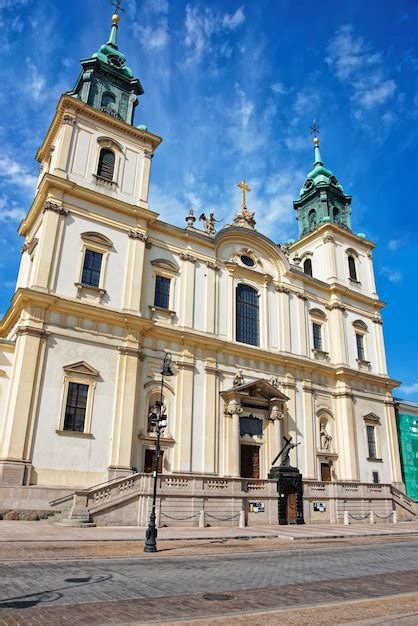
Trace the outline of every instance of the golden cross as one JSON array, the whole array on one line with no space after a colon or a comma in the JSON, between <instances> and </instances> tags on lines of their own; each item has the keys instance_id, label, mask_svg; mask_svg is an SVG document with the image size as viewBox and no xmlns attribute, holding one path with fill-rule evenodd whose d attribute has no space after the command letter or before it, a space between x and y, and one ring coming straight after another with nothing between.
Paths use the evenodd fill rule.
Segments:
<instances>
[{"instance_id":1,"label":"golden cross","mask_svg":"<svg viewBox=\"0 0 418 626\"><path fill-rule=\"evenodd\" d=\"M242 191L242 208L246 207L246 192L250 192L251 190L246 183L246 182L247 181L243 180L236 184Z\"/></svg>"},{"instance_id":2,"label":"golden cross","mask_svg":"<svg viewBox=\"0 0 418 626\"><path fill-rule=\"evenodd\" d=\"M117 13L119 11L125 12L125 11L121 6L122 0L116 0L114 1L110 0L110 2L114 7L115 5L115 13Z\"/></svg>"}]
</instances>

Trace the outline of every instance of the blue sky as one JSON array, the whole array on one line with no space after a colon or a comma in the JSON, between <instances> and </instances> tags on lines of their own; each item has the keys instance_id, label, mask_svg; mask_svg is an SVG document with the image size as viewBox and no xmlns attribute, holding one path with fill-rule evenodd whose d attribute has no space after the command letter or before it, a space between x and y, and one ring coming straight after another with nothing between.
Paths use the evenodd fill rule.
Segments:
<instances>
[{"instance_id":1,"label":"blue sky","mask_svg":"<svg viewBox=\"0 0 418 626\"><path fill-rule=\"evenodd\" d=\"M346 193L353 194L352 221L354 232L363 232L378 245L374 255L379 296L389 304L384 311L384 327L390 375L404 382L396 395L418 401L418 290L416 266L418 222L415 189L417 182L418 122L418 3L414 0L351 0L314 2L286 0L235 1L125 0L119 32L119 46L145 89L134 120L165 139L153 161L151 208L161 213L161 218L183 225L188 209L212 211L227 223L239 206L238 180L245 177L252 190L247 205L256 212L257 228L278 243L298 234L292 204L312 163L313 153L309 129L314 116L321 125L321 153L326 165L338 176ZM2 51L0 105L2 112L0 123L0 312L4 314L13 293L22 244L15 230L32 200L38 167L33 157L48 127L60 94L73 86L79 71L79 59L90 56L108 37L112 7L106 0L74 0L70 3L44 0L0 0L0 44Z\"/></svg>"}]
</instances>

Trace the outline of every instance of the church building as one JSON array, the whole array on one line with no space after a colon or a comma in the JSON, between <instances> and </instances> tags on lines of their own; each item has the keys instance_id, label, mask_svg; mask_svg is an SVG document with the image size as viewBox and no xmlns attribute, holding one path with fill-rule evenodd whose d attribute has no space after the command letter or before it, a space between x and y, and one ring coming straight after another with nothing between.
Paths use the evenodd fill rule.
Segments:
<instances>
[{"instance_id":1,"label":"church building","mask_svg":"<svg viewBox=\"0 0 418 626\"><path fill-rule=\"evenodd\" d=\"M380 301L375 288L372 241L351 229L351 199L338 179L325 165L315 133L312 166L293 208L299 227L299 238L279 245L258 229L244 180L238 183L243 197L231 223L217 230L212 213L199 222L192 210L185 212L184 228L160 220L148 202L152 158L162 139L134 121L135 108L144 92L117 45L119 16L114 14L109 39L94 55L81 61L81 71L73 89L62 96L37 156L40 172L34 200L19 228L23 244L15 295L0 325L0 493L10 498L44 494L45 508L57 493L66 507L77 497L96 523L146 523L156 434L152 414L160 396L162 362L167 351L172 355L172 376L163 380L163 401L168 423L161 437L160 521L187 519L194 525L201 510L221 523L238 523L237 516L243 510L248 523L277 523L277 491L268 474L285 436L297 444L290 452L290 462L303 475L305 521L342 521L345 510L355 517L372 511L383 516L393 510L392 487L404 492L392 389L399 384L387 374Z\"/></svg>"}]
</instances>

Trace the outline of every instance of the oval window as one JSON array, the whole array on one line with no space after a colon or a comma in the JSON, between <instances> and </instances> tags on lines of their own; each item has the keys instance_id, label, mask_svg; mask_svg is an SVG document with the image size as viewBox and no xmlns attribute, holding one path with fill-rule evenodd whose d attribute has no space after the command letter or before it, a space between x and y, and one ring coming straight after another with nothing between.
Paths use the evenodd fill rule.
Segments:
<instances>
[{"instance_id":1,"label":"oval window","mask_svg":"<svg viewBox=\"0 0 418 626\"><path fill-rule=\"evenodd\" d=\"M246 255L242 255L240 258L243 264L249 267L253 267L254 265L254 260L250 257Z\"/></svg>"}]
</instances>

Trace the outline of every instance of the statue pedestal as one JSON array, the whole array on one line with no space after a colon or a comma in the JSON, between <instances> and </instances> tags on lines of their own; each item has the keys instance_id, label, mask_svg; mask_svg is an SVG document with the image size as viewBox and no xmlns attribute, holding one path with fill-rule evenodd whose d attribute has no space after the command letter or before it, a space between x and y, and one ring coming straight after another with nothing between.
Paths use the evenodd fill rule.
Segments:
<instances>
[{"instance_id":1,"label":"statue pedestal","mask_svg":"<svg viewBox=\"0 0 418 626\"><path fill-rule=\"evenodd\" d=\"M298 469L294 467L281 465L283 466L272 467L267 478L273 479L277 481L278 500L278 517L280 525L295 524L304 524L303 505L303 489L302 476Z\"/></svg>"}]
</instances>

